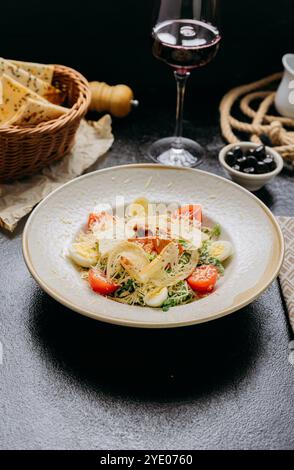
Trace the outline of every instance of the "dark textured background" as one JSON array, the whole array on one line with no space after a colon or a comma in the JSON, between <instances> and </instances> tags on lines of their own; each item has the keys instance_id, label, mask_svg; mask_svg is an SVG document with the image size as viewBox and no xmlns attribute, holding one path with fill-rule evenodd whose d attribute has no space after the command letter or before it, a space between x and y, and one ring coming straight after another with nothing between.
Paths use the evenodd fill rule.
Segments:
<instances>
[{"instance_id":1,"label":"dark textured background","mask_svg":"<svg viewBox=\"0 0 294 470\"><path fill-rule=\"evenodd\" d=\"M3 344L4 358L0 371L0 448L19 449L136 449L203 449L207 448L230 449L294 449L294 367L288 363L288 344L291 337L277 281L256 301L236 314L207 324L175 330L147 331L104 325L71 312L48 297L31 278L23 262L21 250L22 223L14 236L0 233L0 340ZM1 5L0 42L3 56L64 63L78 68L88 77L114 82L128 82L134 87L141 103L140 108L122 121L114 121L115 144L108 155L101 160L97 168L128 162L145 161L145 150L154 139L173 131L174 84L169 70L152 59L148 41L150 1L93 1L55 3L51 10L40 6L40 2L30 1ZM234 84L260 77L278 69L282 54L293 48L293 1L245 1L222 0L225 42L215 62L205 70L193 73L189 89L184 133L207 147L208 154L201 168L223 175L216 161L217 154L223 143L219 134L217 104L222 92ZM294 215L293 175L285 170L274 182L257 194L276 214Z\"/></svg>"},{"instance_id":2,"label":"dark textured background","mask_svg":"<svg viewBox=\"0 0 294 470\"><path fill-rule=\"evenodd\" d=\"M45 62L62 63L75 67L92 80L97 79L113 83L129 83L136 91L139 97L149 95L157 101L164 98L169 99L169 94L174 85L170 70L152 58L150 51L150 35L153 0L62 0L47 4L39 0L16 0L12 2L2 2L0 20L0 44L1 56ZM203 96L203 90L219 95L232 86L244 80L260 78L281 68L281 56L293 48L293 33L294 4L293 0L217 0L221 6L221 26L224 40L220 52L212 64L192 75L190 87L196 107L197 100Z\"/></svg>"}]
</instances>

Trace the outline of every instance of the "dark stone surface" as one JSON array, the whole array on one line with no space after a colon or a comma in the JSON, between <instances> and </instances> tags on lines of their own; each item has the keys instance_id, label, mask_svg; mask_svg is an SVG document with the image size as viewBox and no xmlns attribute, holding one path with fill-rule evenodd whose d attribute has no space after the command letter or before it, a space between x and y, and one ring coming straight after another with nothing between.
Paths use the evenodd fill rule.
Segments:
<instances>
[{"instance_id":1,"label":"dark stone surface","mask_svg":"<svg viewBox=\"0 0 294 470\"><path fill-rule=\"evenodd\" d=\"M247 307L228 317L202 325L174 330L139 330L102 324L81 316L68 310L43 293L29 274L21 258L21 225L14 236L0 233L0 283L1 321L0 340L3 345L3 364L0 368L1 410L0 447L12 449L212 449L294 449L294 368L288 362L289 329L277 281L257 300ZM114 122L115 143L108 155L99 162L98 168L124 163L145 161L144 153L148 145L156 138L173 132L173 107L149 106L143 101L140 109L124 120ZM205 104L194 107L194 103L187 103L185 134L200 141L209 152L201 168L222 174L217 162L218 150L223 144L218 131L216 107L211 105L207 113ZM277 214L294 215L293 176L285 172L257 195ZM201 127L197 118L201 115Z\"/></svg>"},{"instance_id":2,"label":"dark stone surface","mask_svg":"<svg viewBox=\"0 0 294 470\"><path fill-rule=\"evenodd\" d=\"M67 310L43 293L29 274L21 258L21 223L14 235L0 234L0 340L3 346L3 363L0 367L0 449L208 449L289 449L294 448L294 367L288 363L288 345L291 335L277 281L255 302L234 315L207 324L175 330L147 331L123 328L99 323ZM1 56L27 60L65 64L77 68L90 79L102 80L112 84L127 83L133 87L141 106L129 118L114 122L115 142L113 148L95 167L100 168L123 163L144 162L146 149L153 140L172 133L174 109L173 96L175 86L169 69L152 58L150 50L151 0L61 1L50 9L43 1L3 2L0 19ZM245 2L221 1L223 43L213 64L192 74L187 91L185 135L200 141L209 150L201 169L223 174L217 163L218 150L223 144L219 134L217 108L221 95L231 87L255 80L281 69L281 57L293 43L293 18L294 4L292 0L249 0ZM294 215L293 174L286 171L257 194L276 214Z\"/></svg>"}]
</instances>

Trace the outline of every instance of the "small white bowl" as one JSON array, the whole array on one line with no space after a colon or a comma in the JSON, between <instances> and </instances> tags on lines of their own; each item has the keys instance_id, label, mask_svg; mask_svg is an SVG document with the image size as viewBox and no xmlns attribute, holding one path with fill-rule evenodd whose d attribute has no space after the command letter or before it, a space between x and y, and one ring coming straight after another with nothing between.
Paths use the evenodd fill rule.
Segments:
<instances>
[{"instance_id":1,"label":"small white bowl","mask_svg":"<svg viewBox=\"0 0 294 470\"><path fill-rule=\"evenodd\" d=\"M220 151L219 156L219 161L222 166L227 172L230 176L233 181L244 187L250 191L256 191L272 180L276 175L280 173L283 167L283 158L276 151L269 147L266 147L266 151L268 155L272 156L276 164L276 168L272 171L267 173L259 174L246 174L239 171L235 170L226 163L225 158L228 151L237 146L240 146L242 150L247 150L258 147L261 145L250 142L239 142L241 143L230 144L226 146Z\"/></svg>"}]
</instances>

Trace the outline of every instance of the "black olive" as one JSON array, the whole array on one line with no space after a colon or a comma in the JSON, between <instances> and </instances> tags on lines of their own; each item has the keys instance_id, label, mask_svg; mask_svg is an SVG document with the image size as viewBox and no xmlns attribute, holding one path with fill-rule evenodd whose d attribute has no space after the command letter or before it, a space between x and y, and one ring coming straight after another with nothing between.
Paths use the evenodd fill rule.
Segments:
<instances>
[{"instance_id":1,"label":"black olive","mask_svg":"<svg viewBox=\"0 0 294 470\"><path fill-rule=\"evenodd\" d=\"M250 174L254 174L255 172L255 168L253 167L247 167L243 169L243 173Z\"/></svg>"},{"instance_id":2,"label":"black olive","mask_svg":"<svg viewBox=\"0 0 294 470\"><path fill-rule=\"evenodd\" d=\"M240 166L241 169L245 168L247 165L248 167L247 162L247 157L243 156L242 157L238 157L236 160L236 164Z\"/></svg>"},{"instance_id":3,"label":"black olive","mask_svg":"<svg viewBox=\"0 0 294 470\"><path fill-rule=\"evenodd\" d=\"M254 149L254 153L255 157L259 160L263 160L266 156L266 150L264 145L261 145Z\"/></svg>"},{"instance_id":4,"label":"black olive","mask_svg":"<svg viewBox=\"0 0 294 470\"><path fill-rule=\"evenodd\" d=\"M276 169L276 164L273 158L269 155L267 155L266 158L265 157L263 161L268 167L270 172L271 171L272 171Z\"/></svg>"},{"instance_id":5,"label":"black olive","mask_svg":"<svg viewBox=\"0 0 294 470\"><path fill-rule=\"evenodd\" d=\"M233 169L237 171L241 171L240 165L236 164L232 166L232 170Z\"/></svg>"},{"instance_id":6,"label":"black olive","mask_svg":"<svg viewBox=\"0 0 294 470\"><path fill-rule=\"evenodd\" d=\"M225 160L227 164L231 166L235 164L236 162L236 158L237 158L234 153L233 151L229 151L226 155Z\"/></svg>"},{"instance_id":7,"label":"black olive","mask_svg":"<svg viewBox=\"0 0 294 470\"><path fill-rule=\"evenodd\" d=\"M246 158L247 165L245 166L248 167L253 167L255 168L257 164L257 160L255 156L251 155L248 155Z\"/></svg>"},{"instance_id":8,"label":"black olive","mask_svg":"<svg viewBox=\"0 0 294 470\"><path fill-rule=\"evenodd\" d=\"M257 174L268 173L270 170L267 164L262 161L258 161L257 164L256 168L256 172Z\"/></svg>"},{"instance_id":9,"label":"black olive","mask_svg":"<svg viewBox=\"0 0 294 470\"><path fill-rule=\"evenodd\" d=\"M243 152L240 146L237 146L232 149L232 150L235 156L236 157L238 158L243 156Z\"/></svg>"}]
</instances>

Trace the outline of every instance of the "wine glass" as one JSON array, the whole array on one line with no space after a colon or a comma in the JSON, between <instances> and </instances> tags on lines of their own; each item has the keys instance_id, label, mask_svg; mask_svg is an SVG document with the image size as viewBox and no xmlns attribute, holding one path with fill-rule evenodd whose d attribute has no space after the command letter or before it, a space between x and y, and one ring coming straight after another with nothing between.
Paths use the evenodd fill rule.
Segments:
<instances>
[{"instance_id":1,"label":"wine glass","mask_svg":"<svg viewBox=\"0 0 294 470\"><path fill-rule=\"evenodd\" d=\"M203 148L196 142L182 136L184 98L186 83L192 69L207 65L214 57L218 49L221 37L217 28L218 8L219 0L157 0L156 5L154 26L152 31L153 45L153 53L155 57L165 62L173 68L177 86L176 126L174 136L163 138L153 143L149 149L148 154L151 159L162 164L186 167L195 167L200 163L204 152Z\"/></svg>"}]
</instances>

